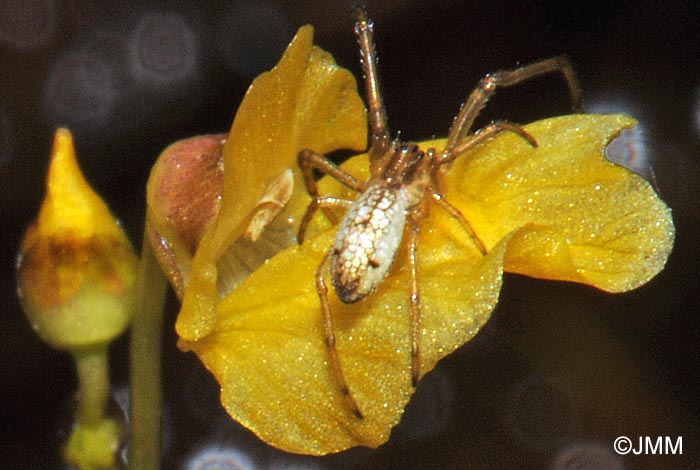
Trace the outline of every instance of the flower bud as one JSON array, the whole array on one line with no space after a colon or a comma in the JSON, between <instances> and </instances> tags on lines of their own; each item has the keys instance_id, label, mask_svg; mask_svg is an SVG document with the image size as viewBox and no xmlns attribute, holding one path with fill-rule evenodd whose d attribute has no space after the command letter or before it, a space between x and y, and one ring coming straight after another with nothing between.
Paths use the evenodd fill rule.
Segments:
<instances>
[{"instance_id":1,"label":"flower bud","mask_svg":"<svg viewBox=\"0 0 700 470\"><path fill-rule=\"evenodd\" d=\"M178 296L182 297L193 256L206 226L218 214L224 181L222 149L226 134L196 136L173 143L162 152L152 169L147 186L147 225L145 235L149 239L160 265Z\"/></svg>"},{"instance_id":2,"label":"flower bud","mask_svg":"<svg viewBox=\"0 0 700 470\"><path fill-rule=\"evenodd\" d=\"M175 142L163 150L151 171L147 188L147 223L145 234L152 246L159 264L180 300L184 295L194 256L206 228L219 214L225 181L223 148L227 137L226 133L196 136ZM286 169L269 183L263 195L252 210L249 223L245 233L222 252L218 265L220 296L228 293L268 258L296 241L294 232L289 221L270 226L290 200L294 187L294 175L291 169Z\"/></svg>"},{"instance_id":3,"label":"flower bud","mask_svg":"<svg viewBox=\"0 0 700 470\"><path fill-rule=\"evenodd\" d=\"M37 219L28 229L23 240L17 262L18 292L23 308L35 330L44 341L57 348L70 350L105 343L120 335L127 327L133 311L134 289L137 265L137 257L125 233L102 199L97 195L84 178L77 164L71 132L66 129L57 129L47 179L47 191Z\"/></svg>"}]
</instances>

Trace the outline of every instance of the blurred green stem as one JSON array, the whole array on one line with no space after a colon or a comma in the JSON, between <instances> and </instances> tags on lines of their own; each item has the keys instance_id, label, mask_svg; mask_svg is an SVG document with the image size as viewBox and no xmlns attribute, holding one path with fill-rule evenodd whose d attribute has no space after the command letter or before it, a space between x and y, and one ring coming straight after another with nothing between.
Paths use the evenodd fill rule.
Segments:
<instances>
[{"instance_id":1,"label":"blurred green stem","mask_svg":"<svg viewBox=\"0 0 700 470\"><path fill-rule=\"evenodd\" d=\"M108 348L107 343L91 348L74 351L73 355L79 380L79 403L76 418L76 422L83 425L94 425L103 420L110 391Z\"/></svg>"},{"instance_id":2,"label":"blurred green stem","mask_svg":"<svg viewBox=\"0 0 700 470\"><path fill-rule=\"evenodd\" d=\"M130 350L131 390L131 433L129 466L131 470L160 470L161 410L161 338L164 300L168 282L161 271L145 232L137 281L137 308L132 325Z\"/></svg>"}]
</instances>

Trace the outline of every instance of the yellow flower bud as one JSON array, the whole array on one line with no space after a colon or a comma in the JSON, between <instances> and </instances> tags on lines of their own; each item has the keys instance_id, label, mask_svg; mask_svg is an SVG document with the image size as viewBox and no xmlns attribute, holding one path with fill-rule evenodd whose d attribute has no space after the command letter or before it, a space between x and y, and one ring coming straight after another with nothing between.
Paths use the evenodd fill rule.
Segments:
<instances>
[{"instance_id":1,"label":"yellow flower bud","mask_svg":"<svg viewBox=\"0 0 700 470\"><path fill-rule=\"evenodd\" d=\"M97 195L84 178L78 166L71 133L66 129L57 129L47 179L47 191L37 219L28 229L22 243L17 265L18 291L23 308L34 328L44 341L55 347L68 350L105 343L120 335L127 327L132 313L137 260L134 250L123 230L102 199Z\"/></svg>"}]
</instances>

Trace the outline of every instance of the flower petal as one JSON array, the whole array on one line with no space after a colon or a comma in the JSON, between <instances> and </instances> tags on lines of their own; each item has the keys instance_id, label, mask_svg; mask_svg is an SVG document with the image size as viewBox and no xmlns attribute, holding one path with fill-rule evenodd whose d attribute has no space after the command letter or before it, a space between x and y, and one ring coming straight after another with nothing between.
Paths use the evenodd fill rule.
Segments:
<instances>
[{"instance_id":1,"label":"flower petal","mask_svg":"<svg viewBox=\"0 0 700 470\"><path fill-rule=\"evenodd\" d=\"M181 341L181 345L195 351L222 385L222 402L232 417L252 430L268 443L291 452L321 455L360 445L375 447L386 441L393 426L397 424L413 391L411 383L409 281L405 251L399 253L391 274L373 295L354 305L343 304L332 292L330 298L339 355L350 387L364 415L364 419L355 418L345 401L329 365L318 295L315 288L314 273L332 243L334 231L330 230L304 244L287 249L258 269L217 307L218 321L210 336L195 342ZM487 320L498 299L506 243L498 244L485 258L470 242L459 223L440 211L434 211L420 240L420 283L422 302L422 374L431 370L439 360L473 337Z\"/></svg>"},{"instance_id":2,"label":"flower petal","mask_svg":"<svg viewBox=\"0 0 700 470\"><path fill-rule=\"evenodd\" d=\"M506 256L505 270L537 277L586 283L611 292L627 291L646 283L663 268L673 245L674 231L670 210L658 197L649 183L630 171L605 159L604 148L624 129L636 125L634 119L621 115L572 115L543 120L524 127L540 144L535 150L514 134L502 134L492 141L457 159L448 176L447 198L463 212L487 247L495 245L507 234L526 225L528 230L511 239Z\"/></svg>"},{"instance_id":3,"label":"flower petal","mask_svg":"<svg viewBox=\"0 0 700 470\"><path fill-rule=\"evenodd\" d=\"M312 26L304 26L299 31L274 69L259 76L252 84L239 108L223 151L225 178L220 213L204 234L193 262L189 281L176 327L181 337L192 340L205 337L215 322L215 304L218 299L217 283L218 275L216 263L224 252L244 233L259 200L264 197L268 185L290 167L294 172L294 191L288 205L276 219L285 224L292 207L299 208L308 201L297 164L297 154L306 147L324 153L343 148L359 150L366 147L367 125L363 102L358 94L355 79L348 71L337 66L331 55L312 44L313 30Z\"/></svg>"}]
</instances>

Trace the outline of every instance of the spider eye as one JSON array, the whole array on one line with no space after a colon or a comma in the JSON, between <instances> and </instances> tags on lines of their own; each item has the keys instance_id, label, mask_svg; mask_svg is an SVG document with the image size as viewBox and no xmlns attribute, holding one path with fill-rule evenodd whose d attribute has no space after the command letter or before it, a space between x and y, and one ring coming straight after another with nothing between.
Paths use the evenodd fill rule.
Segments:
<instances>
[{"instance_id":1,"label":"spider eye","mask_svg":"<svg viewBox=\"0 0 700 470\"><path fill-rule=\"evenodd\" d=\"M369 265L373 268L378 268L380 265L380 263L374 259L369 259L368 261Z\"/></svg>"}]
</instances>

